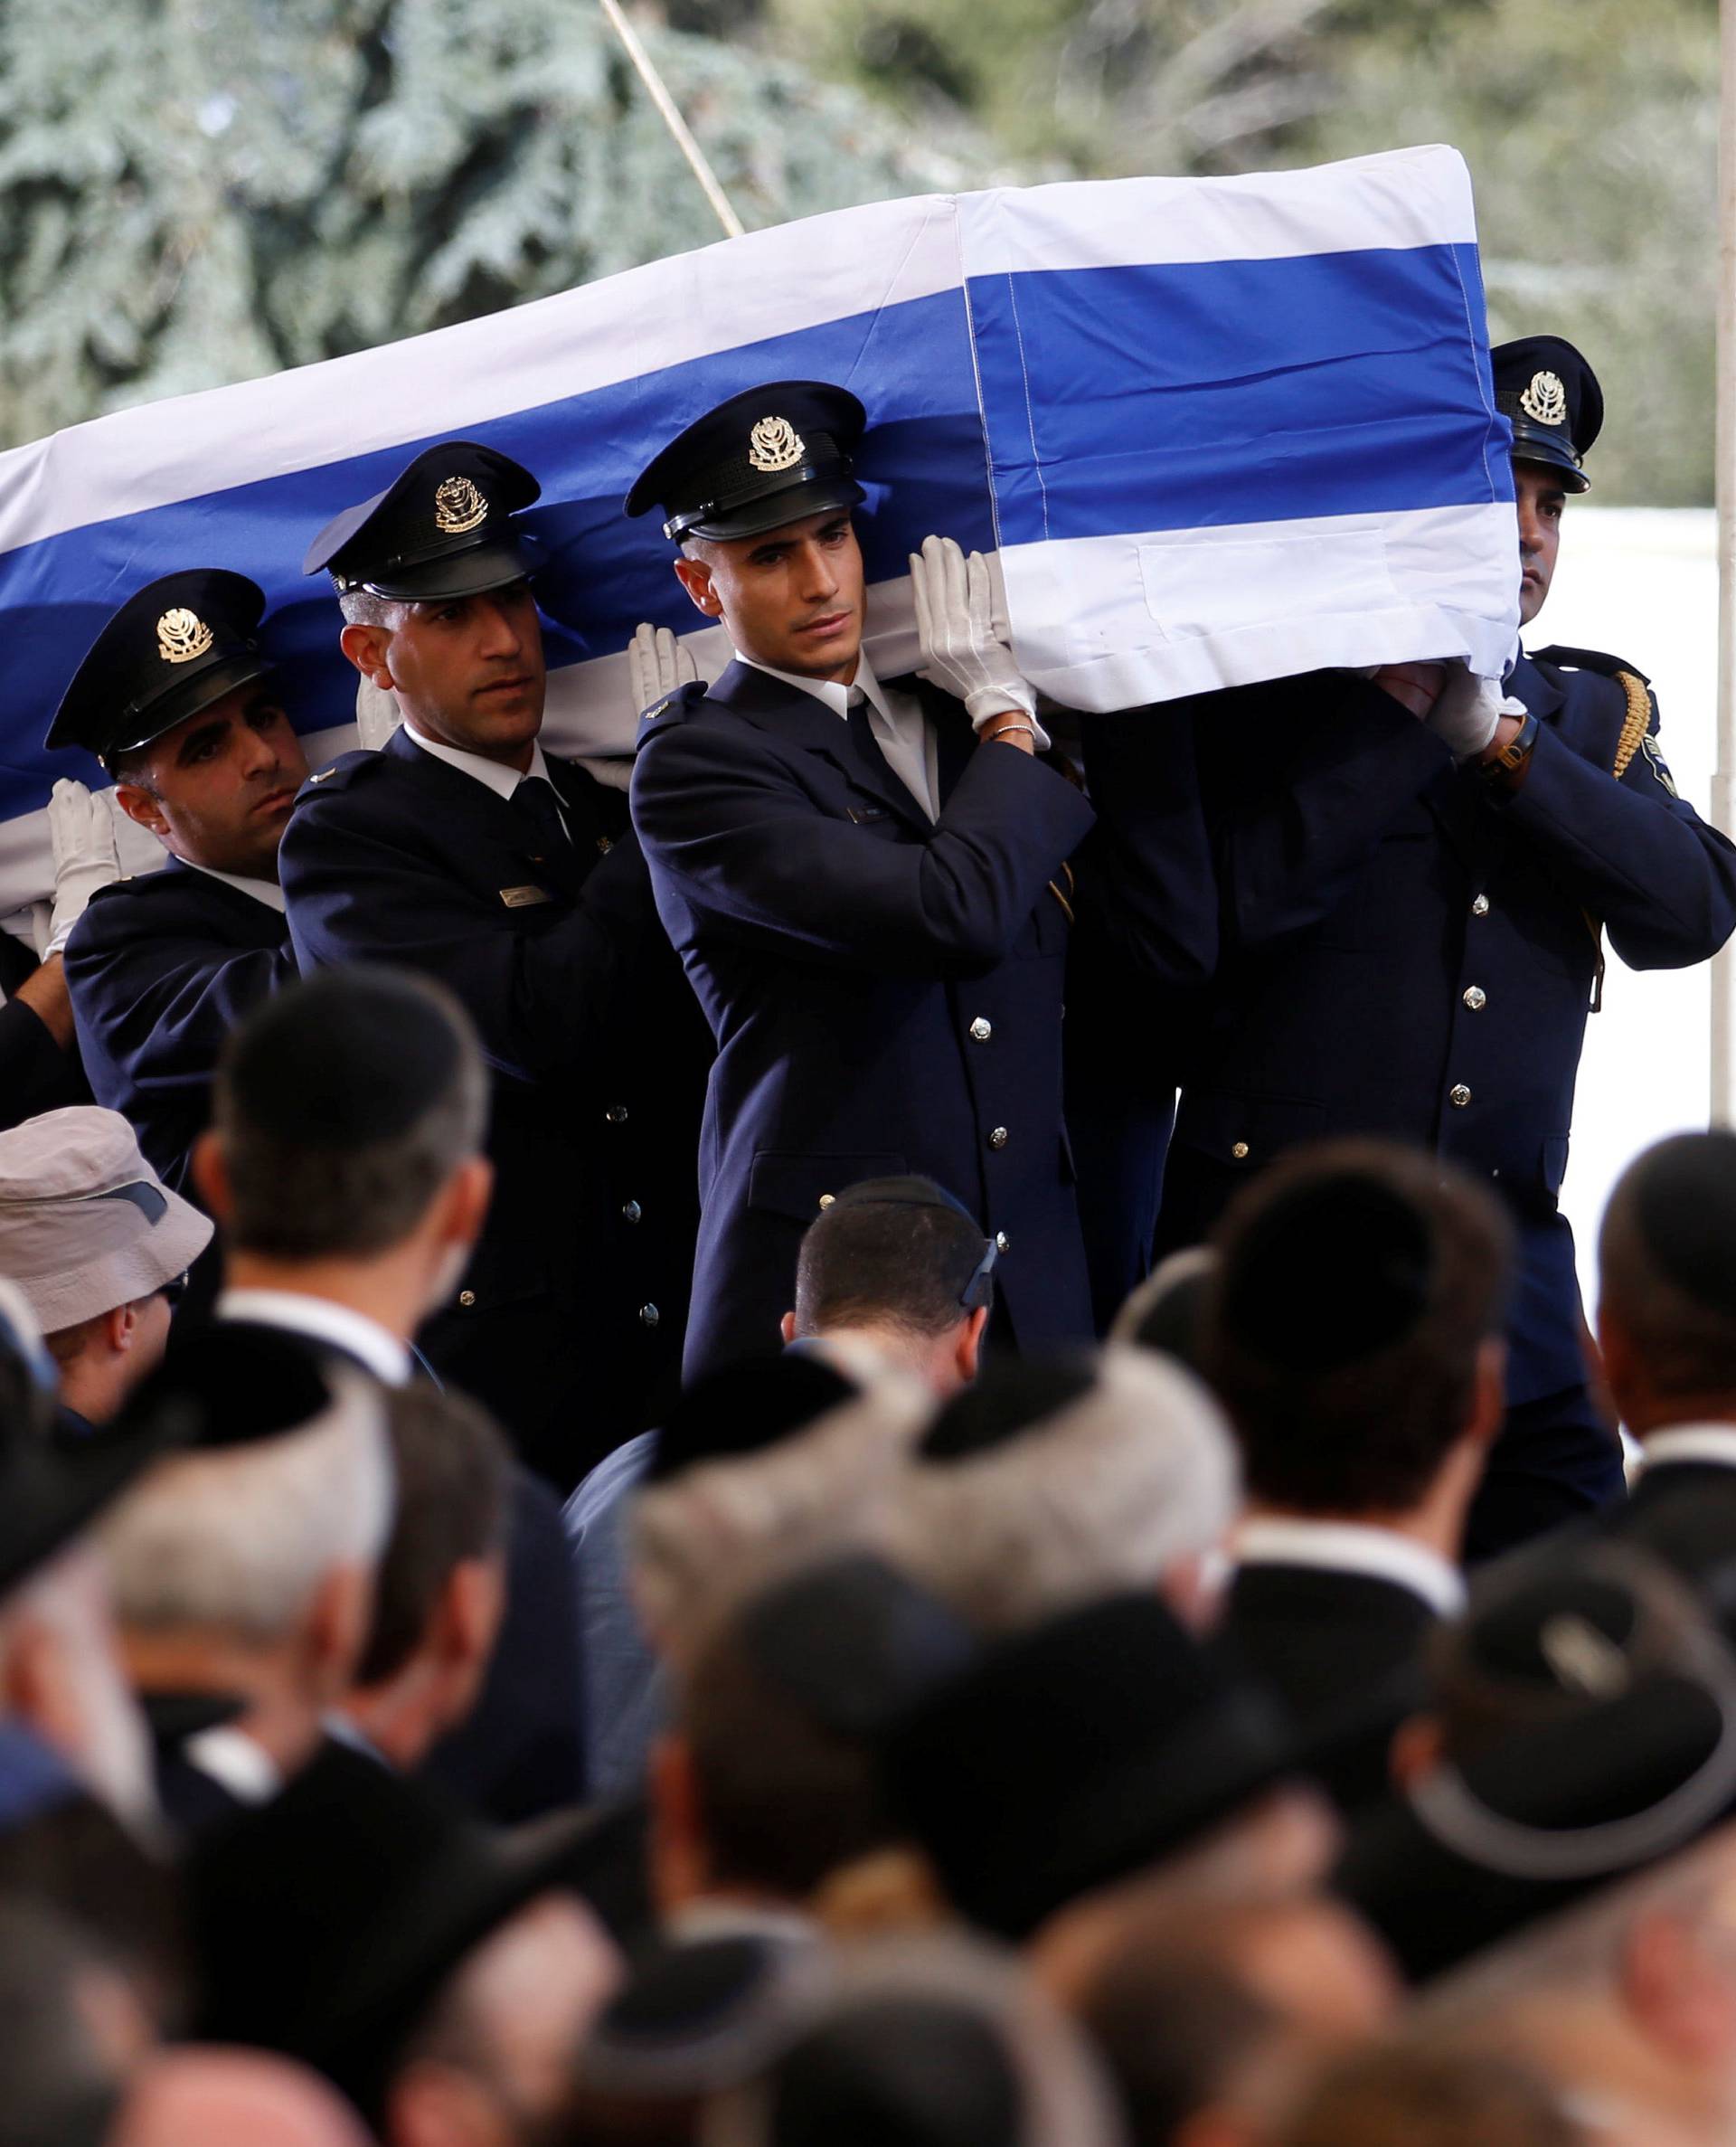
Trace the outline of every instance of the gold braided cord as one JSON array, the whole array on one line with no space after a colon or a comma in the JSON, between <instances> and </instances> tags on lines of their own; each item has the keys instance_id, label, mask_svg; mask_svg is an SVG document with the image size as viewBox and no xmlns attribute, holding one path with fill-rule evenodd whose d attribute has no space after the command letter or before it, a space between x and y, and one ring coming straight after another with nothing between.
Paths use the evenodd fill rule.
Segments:
<instances>
[{"instance_id":1,"label":"gold braided cord","mask_svg":"<svg viewBox=\"0 0 1736 2147\"><path fill-rule=\"evenodd\" d=\"M1627 695L1628 707L1611 772L1619 780L1638 751L1650 724L1652 710L1649 694L1644 682L1629 672L1619 670L1614 675Z\"/></svg>"}]
</instances>

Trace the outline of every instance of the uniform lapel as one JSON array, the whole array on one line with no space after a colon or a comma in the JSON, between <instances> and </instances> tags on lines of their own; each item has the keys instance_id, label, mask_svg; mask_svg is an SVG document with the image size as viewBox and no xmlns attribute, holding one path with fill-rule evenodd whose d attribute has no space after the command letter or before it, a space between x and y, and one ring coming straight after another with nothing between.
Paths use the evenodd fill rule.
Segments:
<instances>
[{"instance_id":1,"label":"uniform lapel","mask_svg":"<svg viewBox=\"0 0 1736 2147\"><path fill-rule=\"evenodd\" d=\"M882 761L869 761L857 754L845 723L816 696L749 666L731 661L707 696L730 706L751 722L827 759L854 786L868 792L901 819L926 834L932 825L901 780Z\"/></svg>"}]
</instances>

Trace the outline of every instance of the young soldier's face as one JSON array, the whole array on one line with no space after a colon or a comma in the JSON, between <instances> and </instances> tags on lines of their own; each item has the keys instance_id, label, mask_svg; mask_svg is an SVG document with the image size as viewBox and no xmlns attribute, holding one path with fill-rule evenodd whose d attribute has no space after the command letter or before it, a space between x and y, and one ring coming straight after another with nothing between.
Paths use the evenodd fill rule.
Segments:
<instances>
[{"instance_id":1,"label":"young soldier's face","mask_svg":"<svg viewBox=\"0 0 1736 2147\"><path fill-rule=\"evenodd\" d=\"M117 798L127 815L155 833L173 855L189 863L250 877L276 880L278 844L307 769L305 753L269 680L245 684L178 724L127 761L128 775L117 780Z\"/></svg>"},{"instance_id":2,"label":"young soldier's face","mask_svg":"<svg viewBox=\"0 0 1736 2147\"><path fill-rule=\"evenodd\" d=\"M440 742L524 770L542 720L546 675L540 624L529 583L522 581L476 595L393 606L391 625L346 627L342 642L353 663L376 684L394 692L413 728Z\"/></svg>"},{"instance_id":3,"label":"young soldier's face","mask_svg":"<svg viewBox=\"0 0 1736 2147\"><path fill-rule=\"evenodd\" d=\"M1555 571L1566 493L1558 473L1546 465L1514 461L1513 466L1515 487L1521 568L1520 617L1522 625L1530 623L1543 608Z\"/></svg>"},{"instance_id":4,"label":"young soldier's face","mask_svg":"<svg viewBox=\"0 0 1736 2147\"><path fill-rule=\"evenodd\" d=\"M675 562L675 571L700 610L723 621L740 651L771 668L816 679L849 682L855 676L863 624L863 567L849 512L839 508L791 523L753 538L698 542L692 555Z\"/></svg>"}]
</instances>

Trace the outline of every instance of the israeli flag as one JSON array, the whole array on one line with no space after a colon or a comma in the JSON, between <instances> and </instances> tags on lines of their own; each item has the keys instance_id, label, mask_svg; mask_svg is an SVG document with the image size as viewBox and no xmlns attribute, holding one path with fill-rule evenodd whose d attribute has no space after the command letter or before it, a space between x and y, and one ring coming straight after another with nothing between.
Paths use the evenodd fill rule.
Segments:
<instances>
[{"instance_id":1,"label":"israeli flag","mask_svg":"<svg viewBox=\"0 0 1736 2147\"><path fill-rule=\"evenodd\" d=\"M94 761L41 747L60 695L108 614L146 582L175 569L224 565L261 584L288 705L316 752L351 743L355 678L336 647L340 621L328 581L299 573L305 545L333 514L384 487L413 452L448 437L480 439L527 464L544 488L529 517L551 560L538 584L552 664L547 739L567 752L625 752L635 729L624 648L641 620L688 632L702 676L717 675L729 651L679 590L656 515L628 523L619 504L637 471L679 430L731 393L780 378L814 377L849 386L868 408L860 528L871 586L869 653L882 677L917 660L905 558L932 531L1001 557L1013 641L1027 676L1060 704L1105 712L1321 667L1450 656L1496 676L1516 636L1515 534L1506 421L1495 411L1468 175L1455 151L1427 147L1288 175L1074 184L875 203L749 235L478 321L274 377L120 412L0 456L0 626L7 659L0 727L0 914L49 894L52 875L42 806L57 775L104 781Z\"/></svg>"}]
</instances>

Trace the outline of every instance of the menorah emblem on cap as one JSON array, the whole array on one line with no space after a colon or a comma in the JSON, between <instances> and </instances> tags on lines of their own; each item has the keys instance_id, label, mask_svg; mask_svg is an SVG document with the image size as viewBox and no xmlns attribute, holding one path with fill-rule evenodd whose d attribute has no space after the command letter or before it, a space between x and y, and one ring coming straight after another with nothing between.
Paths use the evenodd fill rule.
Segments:
<instances>
[{"instance_id":1,"label":"menorah emblem on cap","mask_svg":"<svg viewBox=\"0 0 1736 2147\"><path fill-rule=\"evenodd\" d=\"M476 486L468 478L455 476L444 479L436 490L434 502L436 527L442 533L452 534L467 533L477 527L486 520L488 511L487 502Z\"/></svg>"},{"instance_id":2,"label":"menorah emblem on cap","mask_svg":"<svg viewBox=\"0 0 1736 2147\"><path fill-rule=\"evenodd\" d=\"M777 473L799 464L806 453L805 442L789 421L782 417L767 417L755 423L750 433L748 458L752 468L767 473Z\"/></svg>"},{"instance_id":3,"label":"menorah emblem on cap","mask_svg":"<svg viewBox=\"0 0 1736 2147\"><path fill-rule=\"evenodd\" d=\"M1563 383L1553 372L1545 370L1536 373L1520 397L1520 409L1539 424L1559 428L1566 422L1567 406Z\"/></svg>"},{"instance_id":4,"label":"menorah emblem on cap","mask_svg":"<svg viewBox=\"0 0 1736 2147\"><path fill-rule=\"evenodd\" d=\"M164 612L156 622L157 647L161 659L168 664L182 664L203 656L212 648L214 638L211 629L193 610L184 608L175 608Z\"/></svg>"}]
</instances>

